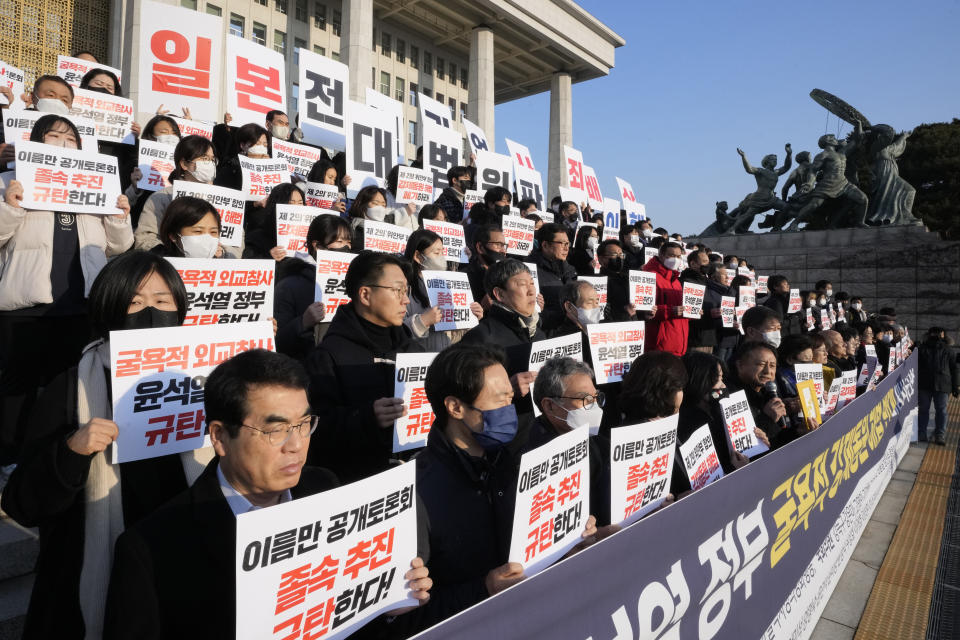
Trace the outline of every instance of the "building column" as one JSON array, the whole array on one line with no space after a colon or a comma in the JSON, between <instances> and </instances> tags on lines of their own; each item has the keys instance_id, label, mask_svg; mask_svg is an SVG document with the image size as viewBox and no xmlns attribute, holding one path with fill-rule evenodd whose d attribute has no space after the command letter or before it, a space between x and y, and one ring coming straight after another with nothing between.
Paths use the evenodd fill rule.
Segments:
<instances>
[{"instance_id":1,"label":"building column","mask_svg":"<svg viewBox=\"0 0 960 640\"><path fill-rule=\"evenodd\" d=\"M491 151L495 151L494 101L494 31L486 25L479 25L472 30L469 63L469 83L468 118L484 131Z\"/></svg>"},{"instance_id":2,"label":"building column","mask_svg":"<svg viewBox=\"0 0 960 640\"><path fill-rule=\"evenodd\" d=\"M340 51L341 61L348 65L350 70L349 79L349 99L365 104L366 98L366 88L371 85L366 81L371 78L367 70L372 68L373 34L373 0L343 0L342 16L343 20Z\"/></svg>"},{"instance_id":3,"label":"building column","mask_svg":"<svg viewBox=\"0 0 960 640\"><path fill-rule=\"evenodd\" d=\"M551 79L551 91L549 137L549 165L545 196L548 205L554 196L560 195L557 186L567 186L567 175L564 164L564 145L573 146L572 120L571 75L566 72L556 72Z\"/></svg>"}]
</instances>

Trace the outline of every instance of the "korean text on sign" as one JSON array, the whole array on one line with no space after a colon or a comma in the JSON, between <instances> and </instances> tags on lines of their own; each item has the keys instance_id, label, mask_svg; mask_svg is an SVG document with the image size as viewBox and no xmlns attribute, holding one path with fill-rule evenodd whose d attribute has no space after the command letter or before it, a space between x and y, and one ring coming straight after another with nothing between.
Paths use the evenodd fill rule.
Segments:
<instances>
[{"instance_id":1,"label":"korean text on sign","mask_svg":"<svg viewBox=\"0 0 960 640\"><path fill-rule=\"evenodd\" d=\"M407 241L412 231L408 228L383 222L371 220L364 220L364 249L393 254L402 254L405 250Z\"/></svg>"},{"instance_id":2,"label":"korean text on sign","mask_svg":"<svg viewBox=\"0 0 960 640\"><path fill-rule=\"evenodd\" d=\"M587 331L597 384L621 381L635 359L644 353L645 326L643 321L613 323L593 324L587 325Z\"/></svg>"},{"instance_id":3,"label":"korean text on sign","mask_svg":"<svg viewBox=\"0 0 960 640\"><path fill-rule=\"evenodd\" d=\"M583 361L583 344L580 332L573 334L532 342L527 371L538 372L550 358L570 357L579 361ZM537 404L533 403L534 416L541 416L541 411ZM536 388L536 380L534 380L532 390ZM596 435L591 427L591 435Z\"/></svg>"},{"instance_id":4,"label":"korean text on sign","mask_svg":"<svg viewBox=\"0 0 960 640\"><path fill-rule=\"evenodd\" d=\"M509 560L523 565L528 577L545 568L561 557L580 541L582 532L589 517L590 475L588 433L586 429L577 429L562 435L538 448L524 454L521 458L516 497Z\"/></svg>"},{"instance_id":5,"label":"korean text on sign","mask_svg":"<svg viewBox=\"0 0 960 640\"><path fill-rule=\"evenodd\" d=\"M513 255L525 256L529 254L533 248L534 227L535 223L531 220L526 219L510 215L502 218L502 227L504 238L507 243L507 253Z\"/></svg>"},{"instance_id":6,"label":"korean text on sign","mask_svg":"<svg viewBox=\"0 0 960 640\"><path fill-rule=\"evenodd\" d=\"M702 309L705 292L705 285L689 282L683 284L683 318L699 319L702 313Z\"/></svg>"},{"instance_id":7,"label":"korean text on sign","mask_svg":"<svg viewBox=\"0 0 960 640\"><path fill-rule=\"evenodd\" d=\"M239 160L243 181L242 191L245 196L246 200L258 201L268 197L271 191L281 184L289 182L291 178L288 165L284 160L268 159L257 159L239 156Z\"/></svg>"},{"instance_id":8,"label":"korean text on sign","mask_svg":"<svg viewBox=\"0 0 960 640\"><path fill-rule=\"evenodd\" d=\"M328 185L320 183L314 183L308 182L301 185L305 188L304 199L305 197L304 205L324 209L333 209L336 204L340 199L340 193L335 185Z\"/></svg>"},{"instance_id":9,"label":"korean text on sign","mask_svg":"<svg viewBox=\"0 0 960 640\"><path fill-rule=\"evenodd\" d=\"M265 638L295 640L344 638L384 611L417 604L409 597L404 576L417 552L415 465L405 464L349 485L237 516L236 542L236 637L240 640L261 640Z\"/></svg>"},{"instance_id":10,"label":"korean text on sign","mask_svg":"<svg viewBox=\"0 0 960 640\"><path fill-rule=\"evenodd\" d=\"M432 175L426 170L410 167L400 166L396 194L396 203L401 204L411 203L421 207L434 201Z\"/></svg>"},{"instance_id":11,"label":"korean text on sign","mask_svg":"<svg viewBox=\"0 0 960 640\"><path fill-rule=\"evenodd\" d=\"M4 86L11 90L15 102L19 101L20 96L24 93L25 87L24 85L25 77L24 71L0 60L0 86ZM5 96L0 95L0 105L5 105L9 106Z\"/></svg>"},{"instance_id":12,"label":"korean text on sign","mask_svg":"<svg viewBox=\"0 0 960 640\"><path fill-rule=\"evenodd\" d=\"M237 247L241 246L243 235L243 223L246 200L240 191L208 184L177 180L174 184L173 199L185 196L196 197L207 201L217 209L221 219L221 228L220 239L223 246Z\"/></svg>"},{"instance_id":13,"label":"korean text on sign","mask_svg":"<svg viewBox=\"0 0 960 640\"><path fill-rule=\"evenodd\" d=\"M426 396L424 385L428 368L437 354L433 353L397 353L394 377L394 397L402 398L406 414L395 420L394 426L393 453L419 448L426 445L428 435L435 416L431 406Z\"/></svg>"},{"instance_id":14,"label":"korean text on sign","mask_svg":"<svg viewBox=\"0 0 960 640\"><path fill-rule=\"evenodd\" d=\"M303 178L308 176L313 166L321 157L321 151L317 148L273 138L271 144L271 151L273 159L286 161L290 172Z\"/></svg>"},{"instance_id":15,"label":"korean text on sign","mask_svg":"<svg viewBox=\"0 0 960 640\"><path fill-rule=\"evenodd\" d=\"M756 425L744 391L742 390L733 393L728 397L720 400L728 437L733 449L749 458L769 450L769 448L758 439L755 433Z\"/></svg>"},{"instance_id":16,"label":"korean text on sign","mask_svg":"<svg viewBox=\"0 0 960 640\"><path fill-rule=\"evenodd\" d=\"M188 311L183 326L209 325L267 321L273 314L275 260L269 259L224 259L166 258L179 272L187 292Z\"/></svg>"},{"instance_id":17,"label":"korean text on sign","mask_svg":"<svg viewBox=\"0 0 960 640\"><path fill-rule=\"evenodd\" d=\"M296 251L307 253L306 240L310 225L317 216L324 215L339 215L334 211L327 211L319 210L313 207L301 205L278 204L276 208L277 246L282 247L290 256Z\"/></svg>"},{"instance_id":18,"label":"korean text on sign","mask_svg":"<svg viewBox=\"0 0 960 640\"><path fill-rule=\"evenodd\" d=\"M629 270L629 282L631 302L638 310L643 310L648 311L652 309L656 299L656 273L637 270Z\"/></svg>"},{"instance_id":19,"label":"korean text on sign","mask_svg":"<svg viewBox=\"0 0 960 640\"><path fill-rule=\"evenodd\" d=\"M20 205L26 209L107 215L115 215L122 212L116 208L116 202L121 193L116 157L78 149L73 149L34 142L19 142L16 146L16 176L23 186L23 199Z\"/></svg>"},{"instance_id":20,"label":"korean text on sign","mask_svg":"<svg viewBox=\"0 0 960 640\"><path fill-rule=\"evenodd\" d=\"M690 483L691 489L695 491L723 477L723 471L719 461L710 430L709 424L704 424L690 435L686 441L679 445L679 452Z\"/></svg>"},{"instance_id":21,"label":"korean text on sign","mask_svg":"<svg viewBox=\"0 0 960 640\"><path fill-rule=\"evenodd\" d=\"M226 41L226 86L227 110L231 115L236 126L251 123L264 123L266 113L272 110L285 111L284 98L286 92L285 73L286 66L283 54L244 38L228 34Z\"/></svg>"},{"instance_id":22,"label":"korean text on sign","mask_svg":"<svg viewBox=\"0 0 960 640\"><path fill-rule=\"evenodd\" d=\"M431 306L438 306L442 317L434 326L435 331L462 329L468 329L478 325L478 320L471 310L469 305L474 302L467 274L460 272L424 270L422 274Z\"/></svg>"},{"instance_id":23,"label":"korean text on sign","mask_svg":"<svg viewBox=\"0 0 960 640\"><path fill-rule=\"evenodd\" d=\"M662 505L669 492L676 447L678 414L641 424L618 427L610 431L611 520L626 525L632 523Z\"/></svg>"},{"instance_id":24,"label":"korean text on sign","mask_svg":"<svg viewBox=\"0 0 960 640\"><path fill-rule=\"evenodd\" d=\"M141 190L156 191L170 186L169 175L175 169L174 158L174 146L144 139L140 139L138 145L138 167L143 175L136 187Z\"/></svg>"},{"instance_id":25,"label":"korean text on sign","mask_svg":"<svg viewBox=\"0 0 960 640\"><path fill-rule=\"evenodd\" d=\"M89 90L76 88L74 92L74 98L70 111L70 115L82 117L95 123L98 137L103 140L117 142L134 143L134 139L131 134L131 128L135 118L133 102L126 98Z\"/></svg>"},{"instance_id":26,"label":"korean text on sign","mask_svg":"<svg viewBox=\"0 0 960 640\"><path fill-rule=\"evenodd\" d=\"M725 328L733 328L735 323L736 318L735 297L731 296L722 296L720 310L721 314L722 326Z\"/></svg>"},{"instance_id":27,"label":"korean text on sign","mask_svg":"<svg viewBox=\"0 0 960 640\"><path fill-rule=\"evenodd\" d=\"M74 87L78 87L85 74L93 69L103 69L112 72L118 79L122 81L122 75L121 70L99 63L63 55L58 55L57 66L57 75L62 78Z\"/></svg>"},{"instance_id":28,"label":"korean text on sign","mask_svg":"<svg viewBox=\"0 0 960 640\"><path fill-rule=\"evenodd\" d=\"M187 451L203 446L205 427L203 386L207 377L217 365L239 353L254 349L274 350L273 329L269 321L218 326L170 327L138 330L112 331L110 335L110 351L113 418L119 428L119 434L113 445L114 462L126 462Z\"/></svg>"},{"instance_id":29,"label":"korean text on sign","mask_svg":"<svg viewBox=\"0 0 960 640\"><path fill-rule=\"evenodd\" d=\"M347 65L305 49L299 49L299 89L298 104L300 105L301 127L304 133L304 141L315 145L342 150L345 146L346 116L346 90L349 85L349 70Z\"/></svg>"},{"instance_id":30,"label":"korean text on sign","mask_svg":"<svg viewBox=\"0 0 960 640\"><path fill-rule=\"evenodd\" d=\"M465 242L464 231L464 227L458 224L435 220L423 219L423 227L440 235L443 244L445 260L452 262L461 262L461 258L464 254Z\"/></svg>"},{"instance_id":31,"label":"korean text on sign","mask_svg":"<svg viewBox=\"0 0 960 640\"><path fill-rule=\"evenodd\" d=\"M357 254L325 250L318 250L316 258L317 266L315 301L323 303L325 314L321 322L328 323L332 321L339 307L350 302L345 290L345 274L350 264Z\"/></svg>"}]
</instances>

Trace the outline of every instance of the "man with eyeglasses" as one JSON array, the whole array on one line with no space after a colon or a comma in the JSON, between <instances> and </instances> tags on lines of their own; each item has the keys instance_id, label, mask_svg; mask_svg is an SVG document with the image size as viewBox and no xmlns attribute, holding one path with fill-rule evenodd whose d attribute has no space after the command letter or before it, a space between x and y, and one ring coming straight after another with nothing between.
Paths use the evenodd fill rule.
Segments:
<instances>
[{"instance_id":1,"label":"man with eyeglasses","mask_svg":"<svg viewBox=\"0 0 960 640\"><path fill-rule=\"evenodd\" d=\"M766 433L772 449L782 445L797 437L787 421L780 421L788 415L783 400L765 388L768 382L775 381L777 365L777 351L766 342L750 341L741 345L733 356L733 367L737 375L731 385L731 391L744 390L756 425Z\"/></svg>"},{"instance_id":2,"label":"man with eyeglasses","mask_svg":"<svg viewBox=\"0 0 960 640\"><path fill-rule=\"evenodd\" d=\"M311 405L322 409L324 418L316 437L311 441L308 463L332 469L343 482L352 482L388 469L392 456L392 437L394 421L405 414L402 398L394 398L394 366L397 352L422 352L423 348L414 341L410 331L403 323L410 297L402 259L390 254L363 250L351 263L345 276L344 287L351 302L338 308L321 345L307 357L305 364L311 380Z\"/></svg>"},{"instance_id":3,"label":"man with eyeglasses","mask_svg":"<svg viewBox=\"0 0 960 640\"><path fill-rule=\"evenodd\" d=\"M337 487L337 479L329 470L304 466L311 435L317 427L318 417L312 414L307 395L308 378L301 365L289 357L262 349L242 353L216 367L205 383L204 407L211 441L217 455L191 487L168 504L126 530L117 541L105 615L105 638L159 637L168 638L205 637L235 637L235 519L239 514L266 508ZM417 557L405 577L416 598L426 602L431 583L422 561Z\"/></svg>"},{"instance_id":4,"label":"man with eyeglasses","mask_svg":"<svg viewBox=\"0 0 960 640\"><path fill-rule=\"evenodd\" d=\"M570 239L563 227L556 223L545 223L537 233L539 247L532 252L526 260L537 266L539 288L544 300L542 325L545 331L549 331L556 327L563 321L564 313L562 304L564 286L578 278L576 270L567 260L570 248Z\"/></svg>"}]
</instances>

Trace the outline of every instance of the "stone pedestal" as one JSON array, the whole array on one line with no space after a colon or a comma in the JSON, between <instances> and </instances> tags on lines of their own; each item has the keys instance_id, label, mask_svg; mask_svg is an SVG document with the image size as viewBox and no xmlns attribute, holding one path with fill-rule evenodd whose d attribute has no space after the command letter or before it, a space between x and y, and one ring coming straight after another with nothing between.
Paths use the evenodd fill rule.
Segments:
<instances>
[{"instance_id":1,"label":"stone pedestal","mask_svg":"<svg viewBox=\"0 0 960 640\"><path fill-rule=\"evenodd\" d=\"M758 273L766 275L782 274L788 278L792 287L811 289L819 279L830 279L835 292L843 291L862 297L867 312L874 313L881 307L892 306L897 310L898 323L907 325L916 341L929 326L943 326L957 339L960 326L960 242L941 240L937 234L920 227L886 227L865 229L847 229L710 237L703 238L703 242L718 252L746 258ZM685 238L686 243L697 242L697 238Z\"/></svg>"}]
</instances>

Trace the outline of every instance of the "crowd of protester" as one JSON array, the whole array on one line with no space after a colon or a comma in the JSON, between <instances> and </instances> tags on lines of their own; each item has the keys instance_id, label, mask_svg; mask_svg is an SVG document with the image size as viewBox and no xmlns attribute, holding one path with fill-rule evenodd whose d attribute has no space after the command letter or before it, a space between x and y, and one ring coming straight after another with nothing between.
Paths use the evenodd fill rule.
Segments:
<instances>
[{"instance_id":1,"label":"crowd of protester","mask_svg":"<svg viewBox=\"0 0 960 640\"><path fill-rule=\"evenodd\" d=\"M396 170L386 188L368 185L334 205L340 216L318 216L310 225L304 252L293 257L276 244L276 205L305 202L298 184L284 184L246 208L241 248L220 245L221 220L215 207L196 197L173 198L172 186L154 192L137 190L134 145L100 145L118 158L125 191L116 204L121 213L109 216L24 210L20 182L7 180L0 207L0 459L8 476L2 508L21 525L39 527L41 548L24 637L232 637L235 618L233 516L369 477L402 462L415 464L423 530L406 579L421 606L380 618L359 633L399 638L434 624L524 579L522 566L507 561L519 456L573 429L600 426L590 441L592 514L583 533L585 545L617 530L608 508L610 429L678 414L678 446L707 423L723 470L732 473L750 461L729 449L719 399L738 389L745 391L760 439L774 450L820 426L802 416L793 365L822 363L826 382L863 365L871 344L884 367L895 344L909 341L892 308L867 310L857 292L836 291L828 279L800 292L802 309L790 312L790 281L769 273L768 292L731 327L722 321L721 300L758 279L746 256L722 255L702 242L690 245L646 218L630 223L623 211L617 238L603 239L603 218L585 204L554 199L546 223L533 202L496 187L464 214L464 194L476 184L471 164L453 167L435 204L420 207L396 204ZM274 319L277 353L251 350L220 365L205 383L205 414L212 447L113 466L104 455L121 429L111 418L109 339L111 331L179 326L188 312L184 283L165 257L274 259L276 266ZM218 124L211 139L181 135L177 122L161 112L135 131L140 138L175 145L173 179L239 188L239 156L270 157L272 140L297 138L286 113L270 112L263 123ZM436 416L425 448L413 455L391 453L393 422L408 410L394 394L394 362L398 353L439 352L427 374L426 393ZM597 385L585 332L592 323L645 321L645 351L620 382ZM48 114L38 119L30 140L80 150L82 138L65 114L74 90L58 76L41 76L24 102ZM946 393L958 391L956 359L939 327L921 341L921 402L937 407L934 440L943 445ZM420 275L423 270L463 270L469 278L477 327L466 331L436 331L440 311L431 304ZM348 300L329 323L314 296L317 250L355 253L344 282ZM537 373L527 370L532 342L572 333L584 336L584 360L553 358ZM363 250L365 220L388 222L413 230L402 256ZM533 251L526 257L509 256L501 223L513 205L537 226ZM424 219L464 224L469 261L461 266L445 261L441 236L421 227ZM306 180L348 187L344 155L324 152ZM651 271L657 279L653 309L637 310L630 295L629 271ZM706 285L700 318L685 318L682 291L687 281ZM120 82L109 71L93 70L81 86L120 95ZM670 499L682 500L691 487L678 456ZM607 303L599 302L597 289L580 276L606 277ZM920 437L926 439L927 418L921 406ZM12 160L11 145L3 144L0 161Z\"/></svg>"}]
</instances>

